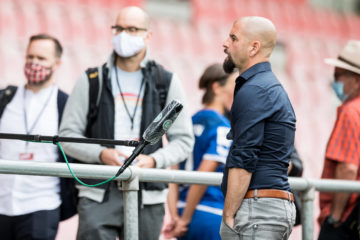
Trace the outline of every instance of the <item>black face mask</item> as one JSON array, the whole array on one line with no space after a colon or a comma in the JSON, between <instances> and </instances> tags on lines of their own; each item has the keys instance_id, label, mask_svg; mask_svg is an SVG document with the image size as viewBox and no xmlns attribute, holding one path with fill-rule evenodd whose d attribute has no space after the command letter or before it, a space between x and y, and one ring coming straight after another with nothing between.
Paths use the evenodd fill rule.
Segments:
<instances>
[{"instance_id":1,"label":"black face mask","mask_svg":"<svg viewBox=\"0 0 360 240\"><path fill-rule=\"evenodd\" d=\"M223 68L225 72L229 74L233 73L234 69L235 69L235 65L231 57L230 56L229 54L227 58L226 57L223 63Z\"/></svg>"}]
</instances>

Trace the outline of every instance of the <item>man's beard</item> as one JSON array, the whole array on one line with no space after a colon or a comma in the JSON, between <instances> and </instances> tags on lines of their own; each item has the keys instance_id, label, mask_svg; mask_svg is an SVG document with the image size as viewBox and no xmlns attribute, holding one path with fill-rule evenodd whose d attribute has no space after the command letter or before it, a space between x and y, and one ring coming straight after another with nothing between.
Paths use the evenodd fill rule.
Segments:
<instances>
[{"instance_id":1,"label":"man's beard","mask_svg":"<svg viewBox=\"0 0 360 240\"><path fill-rule=\"evenodd\" d=\"M223 69L226 73L230 74L233 73L234 69L235 69L235 65L230 55L228 55L225 59L223 63Z\"/></svg>"}]
</instances>

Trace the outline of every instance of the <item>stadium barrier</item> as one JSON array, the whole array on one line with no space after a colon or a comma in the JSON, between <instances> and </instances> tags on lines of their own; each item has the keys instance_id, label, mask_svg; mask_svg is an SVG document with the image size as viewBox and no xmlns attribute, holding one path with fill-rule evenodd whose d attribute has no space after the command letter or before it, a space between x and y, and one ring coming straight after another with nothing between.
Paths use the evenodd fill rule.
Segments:
<instances>
[{"instance_id":1,"label":"stadium barrier","mask_svg":"<svg viewBox=\"0 0 360 240\"><path fill-rule=\"evenodd\" d=\"M221 173L187 171L159 169L147 169L130 166L118 177L114 180L121 181L124 194L124 213L125 240L138 240L138 198L139 182L150 182L181 183L192 184L219 185L221 184L222 177ZM299 178L290 177L289 181L293 190L297 190L302 192L302 239L307 240L312 240L314 228L313 203L316 191L333 192L360 192L360 185L357 181L331 180ZM71 178L73 177L65 163L49 163L41 162L0 160L0 174L15 174L26 175L53 176ZM71 168L78 178L97 179L108 179L114 176L120 167L112 166L81 164L72 163Z\"/></svg>"}]
</instances>

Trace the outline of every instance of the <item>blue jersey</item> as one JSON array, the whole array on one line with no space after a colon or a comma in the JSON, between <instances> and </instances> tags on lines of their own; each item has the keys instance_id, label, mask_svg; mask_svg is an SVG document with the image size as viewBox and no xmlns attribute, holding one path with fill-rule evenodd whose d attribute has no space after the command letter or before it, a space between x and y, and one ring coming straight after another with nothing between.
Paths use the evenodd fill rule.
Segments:
<instances>
[{"instance_id":1,"label":"blue jersey","mask_svg":"<svg viewBox=\"0 0 360 240\"><path fill-rule=\"evenodd\" d=\"M201 110L192 117L195 139L195 143L192 158L188 159L187 161L180 164L180 169L187 170L197 170L200 164L203 159L219 162L216 172L223 172L224 167L231 143L231 141L227 140L226 136L230 129L230 124L229 120L219 113L213 110ZM224 197L219 186L209 186L208 187L197 208L197 209L215 213L221 213L224 202ZM180 196L179 207L183 207L186 201L186 196L190 185L183 185L180 189Z\"/></svg>"}]
</instances>

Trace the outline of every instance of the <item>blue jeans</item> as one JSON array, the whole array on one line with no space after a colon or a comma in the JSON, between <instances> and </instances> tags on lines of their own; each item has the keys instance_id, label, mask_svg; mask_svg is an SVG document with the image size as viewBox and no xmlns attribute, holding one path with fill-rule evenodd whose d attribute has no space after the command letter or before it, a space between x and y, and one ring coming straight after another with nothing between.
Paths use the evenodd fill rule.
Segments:
<instances>
[{"instance_id":1,"label":"blue jeans","mask_svg":"<svg viewBox=\"0 0 360 240\"><path fill-rule=\"evenodd\" d=\"M220 230L220 234L223 240L237 239L246 240L264 239L269 240L284 240L289 238L293 226L295 222L296 212L294 203L287 200L275 198L250 198L248 199L244 199L240 207L235 216L234 228L230 228L227 224L222 221Z\"/></svg>"}]
</instances>

